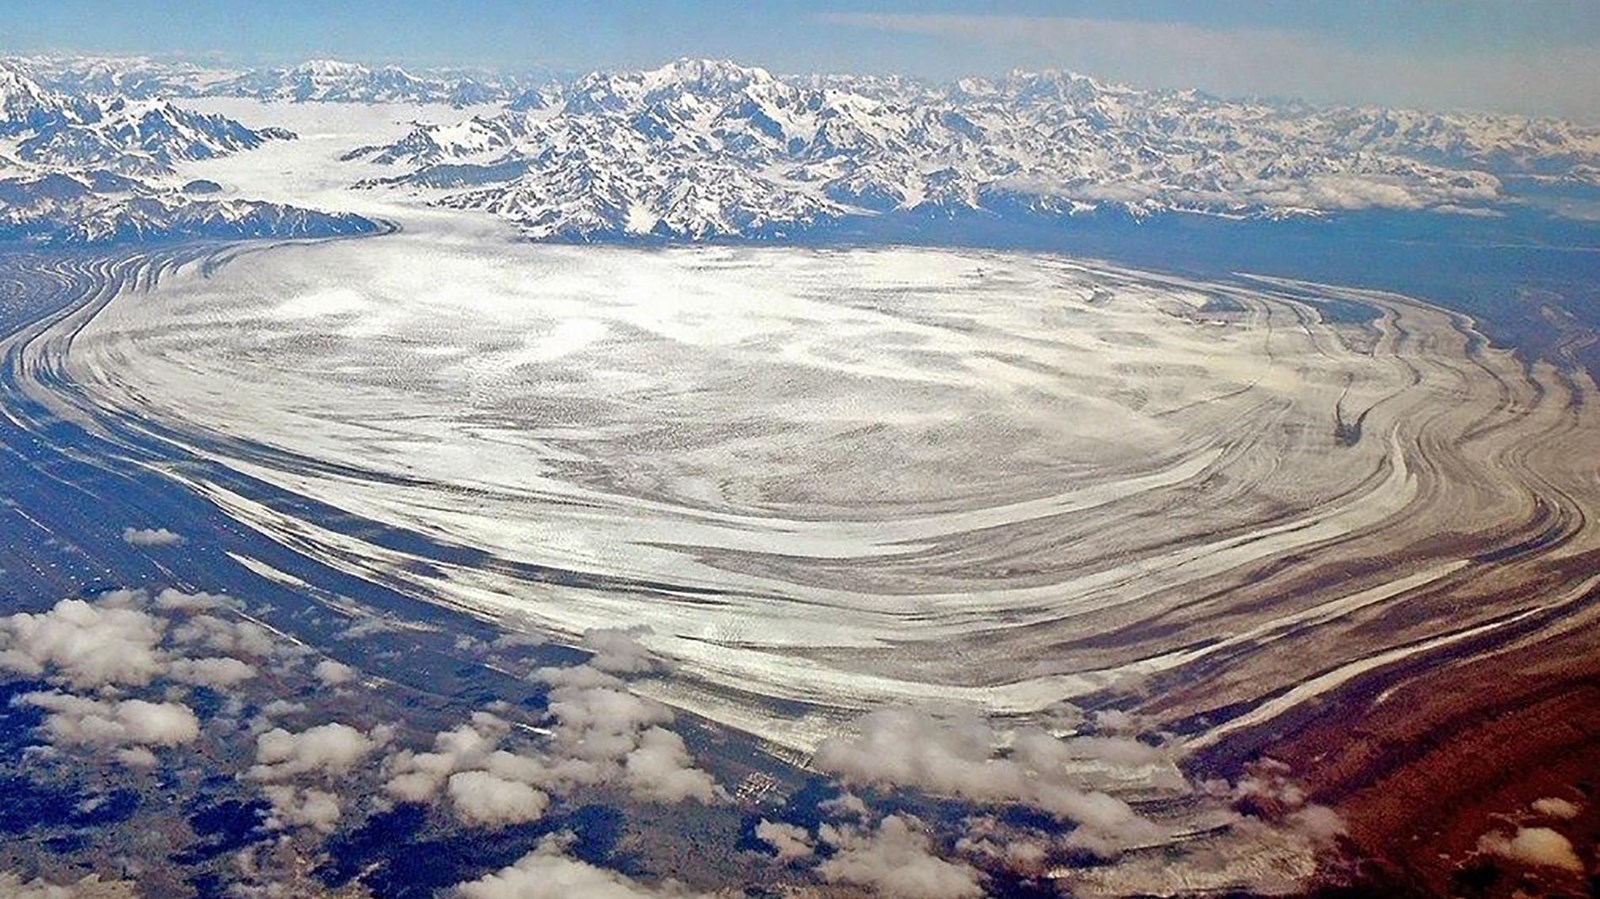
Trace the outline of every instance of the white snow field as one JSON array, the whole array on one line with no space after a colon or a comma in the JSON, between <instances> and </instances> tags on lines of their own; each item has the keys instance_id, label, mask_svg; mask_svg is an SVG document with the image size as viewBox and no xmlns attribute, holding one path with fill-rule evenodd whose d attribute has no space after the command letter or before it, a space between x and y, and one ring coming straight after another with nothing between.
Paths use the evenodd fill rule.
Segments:
<instances>
[{"instance_id":1,"label":"white snow field","mask_svg":"<svg viewBox=\"0 0 1600 899\"><path fill-rule=\"evenodd\" d=\"M413 556L273 510L215 484L193 483L247 524L345 570L522 628L572 638L593 627L644 627L644 643L676 665L677 677L643 682L662 699L805 752L859 711L888 703L952 703L1019 717L1108 690L1161 723L1232 704L1252 705L1255 725L1374 667L1492 631L1576 594L1508 589L1526 565L1593 549L1595 407L1591 382L1487 348L1466 319L1404 298L1259 279L1209 283L1042 255L942 250L687 247L663 250L527 244L489 218L346 189L364 166L334 162L360 136L403 131L410 109L256 106L242 119L297 128L303 138L184 170L269 199L381 215L402 225L395 235L252 251L207 274L195 265L116 298L71 344L70 370L107 407L158 423L235 469L365 518L487 553L490 563ZM1334 297L1370 304L1372 324L1329 322L1316 304ZM1564 538L1488 563L1476 559L1547 530L1556 520ZM529 565L569 574L535 578Z\"/></svg>"}]
</instances>

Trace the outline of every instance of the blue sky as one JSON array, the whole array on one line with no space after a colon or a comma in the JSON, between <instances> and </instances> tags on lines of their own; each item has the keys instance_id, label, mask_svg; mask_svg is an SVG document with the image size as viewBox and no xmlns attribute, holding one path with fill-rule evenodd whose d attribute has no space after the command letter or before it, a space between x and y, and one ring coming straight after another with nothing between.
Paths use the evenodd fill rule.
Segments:
<instances>
[{"instance_id":1,"label":"blue sky","mask_svg":"<svg viewBox=\"0 0 1600 899\"><path fill-rule=\"evenodd\" d=\"M935 78L1001 73L1013 68L1061 67L1148 86L1197 87L1219 93L1299 96L1319 101L1500 109L1600 119L1600 0L1077 0L994 2L844 2L783 0L542 3L505 0L262 2L254 0L0 0L0 48L9 53L60 50L112 53L220 53L241 61L277 63L318 56L422 65L545 65L563 69L646 66L684 55L727 57L781 71L897 72Z\"/></svg>"}]
</instances>

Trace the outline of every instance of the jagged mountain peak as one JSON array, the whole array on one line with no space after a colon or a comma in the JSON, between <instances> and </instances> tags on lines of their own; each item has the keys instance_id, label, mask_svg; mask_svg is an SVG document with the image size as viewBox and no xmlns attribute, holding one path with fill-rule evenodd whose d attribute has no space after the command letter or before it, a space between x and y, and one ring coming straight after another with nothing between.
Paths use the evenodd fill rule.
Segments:
<instances>
[{"instance_id":1,"label":"jagged mountain peak","mask_svg":"<svg viewBox=\"0 0 1600 899\"><path fill-rule=\"evenodd\" d=\"M55 124L71 121L80 115L83 104L76 104L44 88L17 67L0 63L0 135L14 135Z\"/></svg>"},{"instance_id":2,"label":"jagged mountain peak","mask_svg":"<svg viewBox=\"0 0 1600 899\"><path fill-rule=\"evenodd\" d=\"M13 64L0 60L0 107L15 102L45 103L50 99L46 91L35 81Z\"/></svg>"},{"instance_id":3,"label":"jagged mountain peak","mask_svg":"<svg viewBox=\"0 0 1600 899\"><path fill-rule=\"evenodd\" d=\"M0 134L16 139L14 158L41 169L101 169L139 176L166 175L175 161L207 158L257 146L266 140L293 136L277 130L254 131L224 116L201 114L158 98L102 97L65 97L44 89L14 68L0 66Z\"/></svg>"},{"instance_id":4,"label":"jagged mountain peak","mask_svg":"<svg viewBox=\"0 0 1600 899\"><path fill-rule=\"evenodd\" d=\"M703 89L716 90L726 90L737 89L753 83L762 83L774 80L774 76L764 68L744 65L729 59L695 58L683 57L641 74L646 84L659 85L668 83L693 84Z\"/></svg>"},{"instance_id":5,"label":"jagged mountain peak","mask_svg":"<svg viewBox=\"0 0 1600 899\"><path fill-rule=\"evenodd\" d=\"M682 58L648 70L596 70L576 79L564 93L576 111L599 111L620 109L630 105L693 97L701 99L726 98L754 87L769 86L788 88L764 68L743 65L729 60L692 58Z\"/></svg>"},{"instance_id":6,"label":"jagged mountain peak","mask_svg":"<svg viewBox=\"0 0 1600 899\"><path fill-rule=\"evenodd\" d=\"M359 63L328 58L318 58L304 61L288 69L289 73L324 77L341 78L359 77L371 73L371 69Z\"/></svg>"},{"instance_id":7,"label":"jagged mountain peak","mask_svg":"<svg viewBox=\"0 0 1600 899\"><path fill-rule=\"evenodd\" d=\"M1117 92L1128 92L1136 89L1120 84L1103 81L1092 76L1065 69L1053 68L1041 69L1016 69L1009 71L1004 82L1009 85L1023 85L1041 87L1047 86L1062 92L1090 92L1094 93Z\"/></svg>"}]
</instances>

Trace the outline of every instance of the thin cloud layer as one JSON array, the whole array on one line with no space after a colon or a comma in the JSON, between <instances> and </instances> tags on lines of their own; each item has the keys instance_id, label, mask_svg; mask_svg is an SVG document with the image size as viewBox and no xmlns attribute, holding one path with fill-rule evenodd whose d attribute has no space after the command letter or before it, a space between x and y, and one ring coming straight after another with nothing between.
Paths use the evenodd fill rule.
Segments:
<instances>
[{"instance_id":1,"label":"thin cloud layer","mask_svg":"<svg viewBox=\"0 0 1600 899\"><path fill-rule=\"evenodd\" d=\"M271 657L282 648L267 629L250 621L235 621L208 614L197 614L173 628L172 636L175 642L197 649L204 649L220 653L259 658Z\"/></svg>"}]
</instances>

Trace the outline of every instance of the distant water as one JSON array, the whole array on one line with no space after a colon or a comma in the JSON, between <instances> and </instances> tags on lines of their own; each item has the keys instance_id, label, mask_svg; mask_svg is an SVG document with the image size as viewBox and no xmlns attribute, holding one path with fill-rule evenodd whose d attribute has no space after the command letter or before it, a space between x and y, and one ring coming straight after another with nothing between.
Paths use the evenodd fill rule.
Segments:
<instances>
[{"instance_id":1,"label":"distant water","mask_svg":"<svg viewBox=\"0 0 1600 899\"><path fill-rule=\"evenodd\" d=\"M1584 332L1600 330L1600 190L1518 187L1528 205L1499 218L1402 211L1353 211L1316 219L1234 220L1195 214L1167 214L1139 220L1120 212L1053 218L985 213L893 216L809 236L816 243L904 243L1037 250L1095 257L1133 266L1217 279L1240 272L1391 291L1421 298L1474 316L1495 344L1517 348L1528 355L1576 363L1600 378L1600 347L1584 340ZM1594 205L1595 219L1559 217L1545 210L1577 211Z\"/></svg>"}]
</instances>

